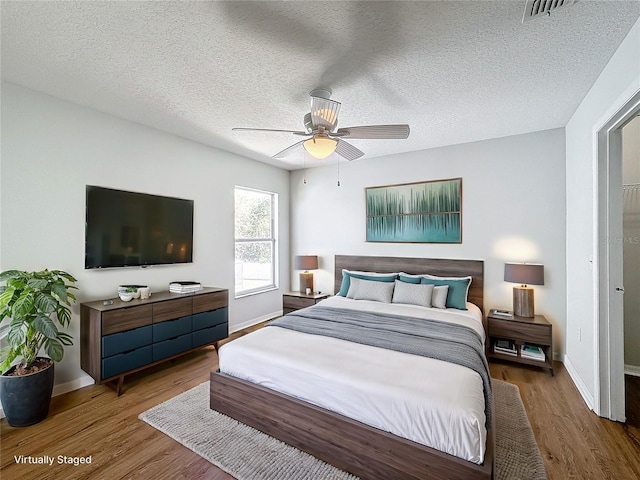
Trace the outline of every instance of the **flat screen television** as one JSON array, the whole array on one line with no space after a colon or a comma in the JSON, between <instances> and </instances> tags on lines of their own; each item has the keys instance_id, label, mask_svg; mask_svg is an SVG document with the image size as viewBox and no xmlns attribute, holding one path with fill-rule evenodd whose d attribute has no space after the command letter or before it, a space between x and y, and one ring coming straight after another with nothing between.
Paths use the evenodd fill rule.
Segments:
<instances>
[{"instance_id":1,"label":"flat screen television","mask_svg":"<svg viewBox=\"0 0 640 480\"><path fill-rule=\"evenodd\" d=\"M193 245L193 223L194 201L190 200L125 191L87 185L86 190L85 269L90 269L186 263L192 263Z\"/></svg>"}]
</instances>

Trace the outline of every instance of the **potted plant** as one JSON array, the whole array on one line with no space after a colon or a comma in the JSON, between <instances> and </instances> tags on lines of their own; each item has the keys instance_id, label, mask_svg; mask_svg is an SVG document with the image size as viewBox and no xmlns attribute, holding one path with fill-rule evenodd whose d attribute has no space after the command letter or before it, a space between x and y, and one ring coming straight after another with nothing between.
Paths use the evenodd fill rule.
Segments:
<instances>
[{"instance_id":1,"label":"potted plant","mask_svg":"<svg viewBox=\"0 0 640 480\"><path fill-rule=\"evenodd\" d=\"M5 282L0 288L0 338L6 341L7 346L0 350L0 395L4 413L11 426L28 426L43 420L47 416L52 393L54 377L54 363L62 360L65 346L72 346L72 336L58 329L69 325L71 318L71 302L77 301L71 289L78 289L73 284L78 280L62 270L45 270L35 272L8 270L0 273L0 283ZM42 349L49 358L37 356Z\"/></svg>"}]
</instances>

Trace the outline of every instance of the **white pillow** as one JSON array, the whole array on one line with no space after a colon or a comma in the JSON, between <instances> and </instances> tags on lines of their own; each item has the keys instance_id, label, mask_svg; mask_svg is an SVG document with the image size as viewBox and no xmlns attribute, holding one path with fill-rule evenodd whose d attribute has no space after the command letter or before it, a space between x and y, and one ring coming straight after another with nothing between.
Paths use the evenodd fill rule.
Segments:
<instances>
[{"instance_id":1,"label":"white pillow","mask_svg":"<svg viewBox=\"0 0 640 480\"><path fill-rule=\"evenodd\" d=\"M396 275L399 273L395 272L385 273L366 271L362 271L352 270L342 269L343 275L344 273L351 274L364 275L368 276L377 277L386 277Z\"/></svg>"},{"instance_id":2,"label":"white pillow","mask_svg":"<svg viewBox=\"0 0 640 480\"><path fill-rule=\"evenodd\" d=\"M394 283L388 282L369 281L369 280L358 279L354 293L354 300L370 300L387 303L391 303L394 287Z\"/></svg>"},{"instance_id":3,"label":"white pillow","mask_svg":"<svg viewBox=\"0 0 640 480\"><path fill-rule=\"evenodd\" d=\"M431 303L433 308L438 308L442 309L446 308L446 303L449 286L445 285L446 286L434 286L433 290Z\"/></svg>"},{"instance_id":4,"label":"white pillow","mask_svg":"<svg viewBox=\"0 0 640 480\"><path fill-rule=\"evenodd\" d=\"M403 282L399 280L396 280L392 299L392 303L399 303L417 305L427 307L431 307L432 295L434 285L428 284L415 284Z\"/></svg>"},{"instance_id":5,"label":"white pillow","mask_svg":"<svg viewBox=\"0 0 640 480\"><path fill-rule=\"evenodd\" d=\"M345 298L349 298L354 299L355 297L355 293L361 280L361 279L355 277L351 277L350 281L350 285L348 291Z\"/></svg>"}]
</instances>

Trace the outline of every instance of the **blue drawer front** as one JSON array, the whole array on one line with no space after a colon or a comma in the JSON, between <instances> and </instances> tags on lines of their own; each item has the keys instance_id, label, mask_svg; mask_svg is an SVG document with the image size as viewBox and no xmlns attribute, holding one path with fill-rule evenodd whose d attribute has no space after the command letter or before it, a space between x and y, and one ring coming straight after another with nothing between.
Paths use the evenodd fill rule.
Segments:
<instances>
[{"instance_id":1,"label":"blue drawer front","mask_svg":"<svg viewBox=\"0 0 640 480\"><path fill-rule=\"evenodd\" d=\"M191 333L176 338L153 344L153 361L155 361L175 355L191 349Z\"/></svg>"},{"instance_id":2,"label":"blue drawer front","mask_svg":"<svg viewBox=\"0 0 640 480\"><path fill-rule=\"evenodd\" d=\"M104 358L135 349L142 346L148 345L152 343L152 326L148 325L134 329L109 335L102 337L102 357Z\"/></svg>"},{"instance_id":3,"label":"blue drawer front","mask_svg":"<svg viewBox=\"0 0 640 480\"><path fill-rule=\"evenodd\" d=\"M192 316L185 316L175 320L171 320L153 324L153 343L177 337L178 336L183 335L192 331Z\"/></svg>"},{"instance_id":4,"label":"blue drawer front","mask_svg":"<svg viewBox=\"0 0 640 480\"><path fill-rule=\"evenodd\" d=\"M125 353L121 353L111 357L102 359L102 378L108 378L131 370L145 365L152 362L152 348L150 345Z\"/></svg>"},{"instance_id":5,"label":"blue drawer front","mask_svg":"<svg viewBox=\"0 0 640 480\"><path fill-rule=\"evenodd\" d=\"M222 308L211 311L204 312L193 315L193 329L194 331L215 326L223 323L227 323L228 319L228 310L227 306Z\"/></svg>"},{"instance_id":6,"label":"blue drawer front","mask_svg":"<svg viewBox=\"0 0 640 480\"><path fill-rule=\"evenodd\" d=\"M193 348L194 348L220 340L226 338L228 335L228 324L224 323L216 326L200 330L192 333L192 344Z\"/></svg>"}]
</instances>

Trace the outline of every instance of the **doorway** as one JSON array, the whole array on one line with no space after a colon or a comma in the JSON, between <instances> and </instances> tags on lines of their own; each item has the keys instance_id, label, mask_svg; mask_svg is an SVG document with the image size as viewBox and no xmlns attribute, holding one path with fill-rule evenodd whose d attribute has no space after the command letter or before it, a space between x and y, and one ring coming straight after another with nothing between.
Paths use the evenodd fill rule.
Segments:
<instances>
[{"instance_id":1,"label":"doorway","mask_svg":"<svg viewBox=\"0 0 640 480\"><path fill-rule=\"evenodd\" d=\"M596 309L596 352L597 356L596 381L596 408L601 416L617 421L625 422L624 300L623 261L624 233L623 228L623 170L622 165L623 151L623 127L631 122L640 111L640 89L597 131L597 161L595 166L597 179L597 242Z\"/></svg>"},{"instance_id":2,"label":"doorway","mask_svg":"<svg viewBox=\"0 0 640 480\"><path fill-rule=\"evenodd\" d=\"M640 428L640 296L635 292L640 292L640 115L636 115L627 124L622 127L622 165L623 263L623 279L625 291L623 308L624 330L624 363L625 385L625 412L627 424L636 428Z\"/></svg>"}]
</instances>

